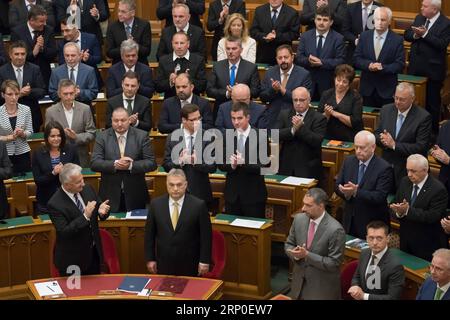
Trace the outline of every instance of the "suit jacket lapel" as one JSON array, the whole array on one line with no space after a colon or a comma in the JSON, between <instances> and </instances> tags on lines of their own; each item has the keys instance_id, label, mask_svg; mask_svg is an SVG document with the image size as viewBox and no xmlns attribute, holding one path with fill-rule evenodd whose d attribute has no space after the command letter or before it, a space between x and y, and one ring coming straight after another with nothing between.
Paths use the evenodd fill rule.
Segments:
<instances>
[{"instance_id":1,"label":"suit jacket lapel","mask_svg":"<svg viewBox=\"0 0 450 320\"><path fill-rule=\"evenodd\" d=\"M60 101L59 104L59 108L57 109L57 113L56 117L60 120L58 122L62 123L63 127L65 128L69 128L69 126L66 118L63 104ZM75 112L74 110L74 114L75 116Z\"/></svg>"},{"instance_id":2,"label":"suit jacket lapel","mask_svg":"<svg viewBox=\"0 0 450 320\"><path fill-rule=\"evenodd\" d=\"M319 225L318 225L310 248L313 248L314 246L319 240L320 239L327 228L328 222L328 215L325 211L325 214L322 220ZM308 229L307 231L306 235L308 233ZM309 229L309 226L308 227Z\"/></svg>"},{"instance_id":3,"label":"suit jacket lapel","mask_svg":"<svg viewBox=\"0 0 450 320\"><path fill-rule=\"evenodd\" d=\"M409 127L409 123L412 121L414 121L414 115L416 112L416 108L415 110L414 105L412 105L411 108L403 123L398 134L397 138L401 138L403 134L408 127ZM396 125L398 114L397 112L395 119L394 131L393 131L395 134Z\"/></svg>"},{"instance_id":4,"label":"suit jacket lapel","mask_svg":"<svg viewBox=\"0 0 450 320\"><path fill-rule=\"evenodd\" d=\"M430 174L427 178L427 179L417 195L415 202L415 204L421 201L424 196L425 198L425 195L430 186L431 182L431 177ZM412 193L412 187L411 189L411 195Z\"/></svg>"},{"instance_id":5,"label":"suit jacket lapel","mask_svg":"<svg viewBox=\"0 0 450 320\"><path fill-rule=\"evenodd\" d=\"M120 151L118 143L118 140L116 136L115 132L111 127L109 130L110 142L112 139L113 143L111 144L112 143L108 143L108 137L106 143L113 146L115 155L119 157L120 157Z\"/></svg>"}]
</instances>

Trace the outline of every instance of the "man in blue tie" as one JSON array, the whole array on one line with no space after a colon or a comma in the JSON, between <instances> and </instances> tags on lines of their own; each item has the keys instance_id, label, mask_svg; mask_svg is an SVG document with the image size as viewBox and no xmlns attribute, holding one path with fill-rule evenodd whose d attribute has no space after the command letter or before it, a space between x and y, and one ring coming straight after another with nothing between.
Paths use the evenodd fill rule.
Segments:
<instances>
[{"instance_id":1,"label":"man in blue tie","mask_svg":"<svg viewBox=\"0 0 450 320\"><path fill-rule=\"evenodd\" d=\"M408 157L406 167L409 176L403 178L397 190L396 196L394 202L389 206L400 220L400 248L401 250L426 260L430 261L434 251L443 247L448 247L448 238L441 226L440 220L446 216L447 199L448 195L445 187L439 180L428 174L429 170L428 160L423 155L417 154L413 154Z\"/></svg>"},{"instance_id":2,"label":"man in blue tie","mask_svg":"<svg viewBox=\"0 0 450 320\"><path fill-rule=\"evenodd\" d=\"M390 221L387 200L387 196L392 188L393 182L393 173L390 164L376 155L375 154L376 142L375 137L371 132L363 130L357 133L354 140L355 154L347 156L336 181L335 190L336 194L345 202L343 219L342 223L346 233L361 239L364 239L366 235L366 226L371 222L377 220L381 221L388 225Z\"/></svg>"},{"instance_id":3,"label":"man in blue tie","mask_svg":"<svg viewBox=\"0 0 450 320\"><path fill-rule=\"evenodd\" d=\"M61 184L61 188L59 188L48 202L48 207L51 219L56 231L56 241L54 253L54 262L61 276L69 275L77 270L82 275L95 274L99 274L103 262L102 245L98 227L98 219L104 220L108 217L110 208L108 199L101 203L94 190L89 184L85 185L81 171L81 167L75 164L68 163L64 165L59 177Z\"/></svg>"},{"instance_id":4,"label":"man in blue tie","mask_svg":"<svg viewBox=\"0 0 450 320\"><path fill-rule=\"evenodd\" d=\"M429 267L431 276L424 282L419 290L416 300L450 300L450 250L442 248L437 250L433 254L433 258Z\"/></svg>"}]
</instances>

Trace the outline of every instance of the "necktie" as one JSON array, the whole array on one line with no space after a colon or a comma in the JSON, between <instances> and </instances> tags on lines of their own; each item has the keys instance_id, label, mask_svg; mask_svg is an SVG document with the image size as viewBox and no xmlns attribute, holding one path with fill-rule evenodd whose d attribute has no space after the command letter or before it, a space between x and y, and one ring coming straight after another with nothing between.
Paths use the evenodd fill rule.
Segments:
<instances>
[{"instance_id":1,"label":"necktie","mask_svg":"<svg viewBox=\"0 0 450 320\"><path fill-rule=\"evenodd\" d=\"M286 86L288 79L288 72L283 72L283 78L281 83L281 87L286 88Z\"/></svg>"},{"instance_id":2,"label":"necktie","mask_svg":"<svg viewBox=\"0 0 450 320\"><path fill-rule=\"evenodd\" d=\"M414 206L413 205L416 200L418 193L419 187L416 185L414 185L413 190L413 194L412 194L410 202L410 206Z\"/></svg>"},{"instance_id":3,"label":"necktie","mask_svg":"<svg viewBox=\"0 0 450 320\"><path fill-rule=\"evenodd\" d=\"M272 9L272 16L271 20L272 22L272 26L274 27L276 22L277 16L277 11L276 9Z\"/></svg>"},{"instance_id":4,"label":"necktie","mask_svg":"<svg viewBox=\"0 0 450 320\"><path fill-rule=\"evenodd\" d=\"M314 238L315 232L316 224L315 222L311 220L309 225L307 241L307 249L310 249L312 243Z\"/></svg>"},{"instance_id":5,"label":"necktie","mask_svg":"<svg viewBox=\"0 0 450 320\"><path fill-rule=\"evenodd\" d=\"M124 156L125 146L125 137L122 135L121 134L118 138L118 142L120 154L121 158L122 157Z\"/></svg>"},{"instance_id":6,"label":"necktie","mask_svg":"<svg viewBox=\"0 0 450 320\"><path fill-rule=\"evenodd\" d=\"M429 30L428 29L430 23L430 20L428 19L426 20L425 29Z\"/></svg>"},{"instance_id":7,"label":"necktie","mask_svg":"<svg viewBox=\"0 0 450 320\"><path fill-rule=\"evenodd\" d=\"M366 167L364 163L362 163L362 165L361 163L359 167L358 178L358 185L360 184L364 175L365 171L365 167Z\"/></svg>"},{"instance_id":8,"label":"necktie","mask_svg":"<svg viewBox=\"0 0 450 320\"><path fill-rule=\"evenodd\" d=\"M77 192L76 194L75 192L74 197L76 204L77 207L80 211L82 214L84 211L83 206L79 198Z\"/></svg>"},{"instance_id":9,"label":"necktie","mask_svg":"<svg viewBox=\"0 0 450 320\"><path fill-rule=\"evenodd\" d=\"M174 201L173 206L174 207L173 210L171 218L172 225L174 230L176 229L177 224L179 216L179 211L178 204L179 206L178 202Z\"/></svg>"},{"instance_id":10,"label":"necktie","mask_svg":"<svg viewBox=\"0 0 450 320\"><path fill-rule=\"evenodd\" d=\"M376 266L375 262L376 256L374 255L371 256L371 262L370 260L369 266L367 270L366 277L366 282L369 277L370 276L374 273L375 269L375 264Z\"/></svg>"},{"instance_id":11,"label":"necktie","mask_svg":"<svg viewBox=\"0 0 450 320\"><path fill-rule=\"evenodd\" d=\"M323 35L319 35L319 39L318 41L316 53L317 53L317 57L320 57L322 48L323 46Z\"/></svg>"},{"instance_id":12,"label":"necktie","mask_svg":"<svg viewBox=\"0 0 450 320\"><path fill-rule=\"evenodd\" d=\"M230 86L234 86L235 82L236 74L236 65L232 65L231 67L230 80Z\"/></svg>"},{"instance_id":13,"label":"necktie","mask_svg":"<svg viewBox=\"0 0 450 320\"><path fill-rule=\"evenodd\" d=\"M368 9L365 5L362 9L362 29L363 31L367 29L368 10Z\"/></svg>"},{"instance_id":14,"label":"necktie","mask_svg":"<svg viewBox=\"0 0 450 320\"><path fill-rule=\"evenodd\" d=\"M193 138L194 138L191 134L189 137L189 151L191 155L194 153L194 149Z\"/></svg>"},{"instance_id":15,"label":"necktie","mask_svg":"<svg viewBox=\"0 0 450 320\"><path fill-rule=\"evenodd\" d=\"M436 290L434 298L434 300L441 300L441 295L442 297L443 290L437 287Z\"/></svg>"},{"instance_id":16,"label":"necktie","mask_svg":"<svg viewBox=\"0 0 450 320\"><path fill-rule=\"evenodd\" d=\"M37 44L36 43L38 36L39 31L35 30L32 31L33 35L33 40L32 38L33 44Z\"/></svg>"},{"instance_id":17,"label":"necktie","mask_svg":"<svg viewBox=\"0 0 450 320\"><path fill-rule=\"evenodd\" d=\"M396 130L395 137L396 139L402 126L404 121L404 116L403 114L399 114L397 119L396 126Z\"/></svg>"},{"instance_id":18,"label":"necktie","mask_svg":"<svg viewBox=\"0 0 450 320\"><path fill-rule=\"evenodd\" d=\"M239 153L244 154L245 146L244 138L244 134L240 134L239 136L238 143L238 150L237 150Z\"/></svg>"},{"instance_id":19,"label":"necktie","mask_svg":"<svg viewBox=\"0 0 450 320\"><path fill-rule=\"evenodd\" d=\"M129 115L133 114L132 113L132 104L133 100L131 99L126 99L127 103L127 110Z\"/></svg>"},{"instance_id":20,"label":"necktie","mask_svg":"<svg viewBox=\"0 0 450 320\"><path fill-rule=\"evenodd\" d=\"M69 79L74 82L75 82L75 77L74 73L75 69L73 68L70 69Z\"/></svg>"},{"instance_id":21,"label":"necktie","mask_svg":"<svg viewBox=\"0 0 450 320\"><path fill-rule=\"evenodd\" d=\"M18 68L16 69L17 73L17 81L19 85L20 88L22 88L23 84L23 77L21 68Z\"/></svg>"},{"instance_id":22,"label":"necktie","mask_svg":"<svg viewBox=\"0 0 450 320\"><path fill-rule=\"evenodd\" d=\"M375 50L375 57L377 61L378 59L378 58L380 54L382 48L381 47L381 41L382 37L381 36L377 36L376 38L374 52Z\"/></svg>"},{"instance_id":23,"label":"necktie","mask_svg":"<svg viewBox=\"0 0 450 320\"><path fill-rule=\"evenodd\" d=\"M130 25L126 25L125 30L126 30L126 34L127 38L131 38L133 36L131 35L132 29Z\"/></svg>"}]
</instances>

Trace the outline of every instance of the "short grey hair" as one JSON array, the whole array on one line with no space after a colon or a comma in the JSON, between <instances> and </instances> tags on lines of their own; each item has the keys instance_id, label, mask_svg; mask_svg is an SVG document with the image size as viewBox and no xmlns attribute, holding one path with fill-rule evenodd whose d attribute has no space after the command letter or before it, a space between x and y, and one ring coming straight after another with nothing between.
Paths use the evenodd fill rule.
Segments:
<instances>
[{"instance_id":1,"label":"short grey hair","mask_svg":"<svg viewBox=\"0 0 450 320\"><path fill-rule=\"evenodd\" d=\"M136 50L138 54L139 50L139 44L135 41L132 39L128 39L123 41L122 42L120 48L120 54L122 55L126 52L133 51L131 50Z\"/></svg>"},{"instance_id":2,"label":"short grey hair","mask_svg":"<svg viewBox=\"0 0 450 320\"><path fill-rule=\"evenodd\" d=\"M328 196L324 190L320 188L312 188L308 190L305 195L306 196L313 198L314 202L318 205L322 204L326 207L328 204L329 199Z\"/></svg>"},{"instance_id":3,"label":"short grey hair","mask_svg":"<svg viewBox=\"0 0 450 320\"><path fill-rule=\"evenodd\" d=\"M385 11L388 16L388 20L391 21L392 21L392 17L393 15L392 10L388 7L385 6L381 7L377 7L374 12L374 18L379 14L380 14L381 11Z\"/></svg>"},{"instance_id":4,"label":"short grey hair","mask_svg":"<svg viewBox=\"0 0 450 320\"><path fill-rule=\"evenodd\" d=\"M130 11L134 11L136 8L136 4L135 0L120 0L119 3L126 5L127 5Z\"/></svg>"},{"instance_id":5,"label":"short grey hair","mask_svg":"<svg viewBox=\"0 0 450 320\"><path fill-rule=\"evenodd\" d=\"M167 175L167 178L173 176L183 177L185 181L186 180L187 180L186 176L183 170L182 169L174 168L170 170Z\"/></svg>"},{"instance_id":6,"label":"short grey hair","mask_svg":"<svg viewBox=\"0 0 450 320\"><path fill-rule=\"evenodd\" d=\"M234 42L238 43L241 48L242 48L242 38L234 36L230 36L225 39L226 42Z\"/></svg>"},{"instance_id":7,"label":"short grey hair","mask_svg":"<svg viewBox=\"0 0 450 320\"><path fill-rule=\"evenodd\" d=\"M439 10L441 10L441 6L442 6L441 0L431 0L430 3L431 5L435 7Z\"/></svg>"},{"instance_id":8,"label":"short grey hair","mask_svg":"<svg viewBox=\"0 0 450 320\"><path fill-rule=\"evenodd\" d=\"M78 46L75 42L68 42L64 45L63 49L63 53L66 49L66 48L71 47L73 47L77 49L78 53L80 53L81 52L79 47Z\"/></svg>"},{"instance_id":9,"label":"short grey hair","mask_svg":"<svg viewBox=\"0 0 450 320\"><path fill-rule=\"evenodd\" d=\"M423 155L419 154L413 154L409 156L408 155L407 162L412 161L417 162L420 166L422 168L427 170L428 172L429 167L428 160Z\"/></svg>"},{"instance_id":10,"label":"short grey hair","mask_svg":"<svg viewBox=\"0 0 450 320\"><path fill-rule=\"evenodd\" d=\"M437 249L432 255L433 257L438 256L442 257L447 263L447 268L449 272L450 270L450 250L445 248L440 248L442 249Z\"/></svg>"},{"instance_id":11,"label":"short grey hair","mask_svg":"<svg viewBox=\"0 0 450 320\"><path fill-rule=\"evenodd\" d=\"M396 91L405 91L405 90L409 92L410 95L413 99L415 96L415 90L414 85L408 82L400 82L396 87Z\"/></svg>"},{"instance_id":12,"label":"short grey hair","mask_svg":"<svg viewBox=\"0 0 450 320\"><path fill-rule=\"evenodd\" d=\"M69 182L72 176L76 175L81 174L82 169L79 165L72 163L68 163L64 164L62 169L59 175L59 179L62 186L63 185Z\"/></svg>"},{"instance_id":13,"label":"short grey hair","mask_svg":"<svg viewBox=\"0 0 450 320\"><path fill-rule=\"evenodd\" d=\"M366 130L361 130L355 135L355 139L356 141L356 137L361 137L365 138L366 142L370 144L370 145L374 145L376 143L376 139L375 135L371 132Z\"/></svg>"},{"instance_id":14,"label":"short grey hair","mask_svg":"<svg viewBox=\"0 0 450 320\"><path fill-rule=\"evenodd\" d=\"M76 87L76 83L73 81L69 79L61 79L58 84L58 92L63 88L70 87L72 87L70 86Z\"/></svg>"},{"instance_id":15,"label":"short grey hair","mask_svg":"<svg viewBox=\"0 0 450 320\"><path fill-rule=\"evenodd\" d=\"M179 3L175 4L172 8L172 13L174 9L177 8L181 7L185 9L188 14L190 14L190 11L189 6L183 3Z\"/></svg>"}]
</instances>

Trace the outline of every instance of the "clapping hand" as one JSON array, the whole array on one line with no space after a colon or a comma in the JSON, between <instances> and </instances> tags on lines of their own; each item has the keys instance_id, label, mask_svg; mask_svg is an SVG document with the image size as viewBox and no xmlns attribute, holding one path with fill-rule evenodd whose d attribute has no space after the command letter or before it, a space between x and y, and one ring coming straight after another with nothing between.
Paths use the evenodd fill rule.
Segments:
<instances>
[{"instance_id":1,"label":"clapping hand","mask_svg":"<svg viewBox=\"0 0 450 320\"><path fill-rule=\"evenodd\" d=\"M110 211L109 200L105 200L104 202L100 204L98 211L101 217L108 215L109 209Z\"/></svg>"},{"instance_id":2,"label":"clapping hand","mask_svg":"<svg viewBox=\"0 0 450 320\"><path fill-rule=\"evenodd\" d=\"M407 199L402 199L404 200L400 203L394 203L390 204L390 209L392 209L399 217L403 217L407 212L409 209L409 203L405 200Z\"/></svg>"}]
</instances>

